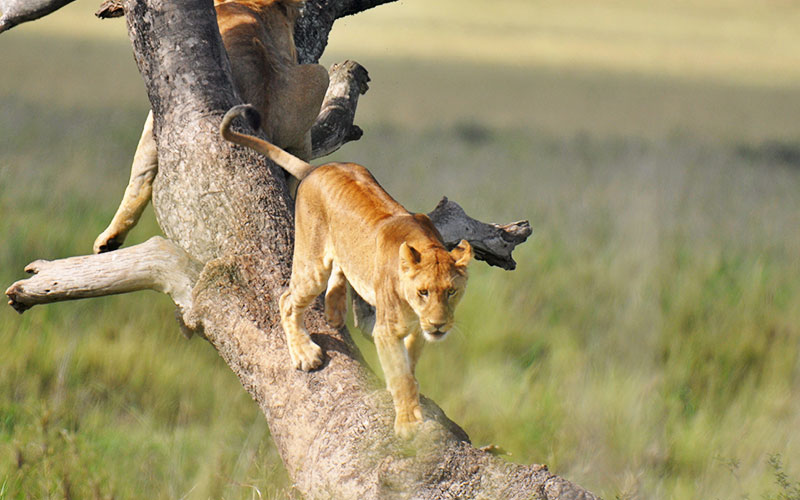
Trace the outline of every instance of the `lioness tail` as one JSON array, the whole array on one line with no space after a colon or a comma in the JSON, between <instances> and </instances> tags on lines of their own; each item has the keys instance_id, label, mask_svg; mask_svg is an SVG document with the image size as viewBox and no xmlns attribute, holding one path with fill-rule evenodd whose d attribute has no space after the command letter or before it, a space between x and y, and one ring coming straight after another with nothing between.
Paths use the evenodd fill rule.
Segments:
<instances>
[{"instance_id":1,"label":"lioness tail","mask_svg":"<svg viewBox=\"0 0 800 500\"><path fill-rule=\"evenodd\" d=\"M225 114L220 127L220 134L226 140L250 148L263 154L300 181L307 176L315 167L278 147L257 137L233 131L230 127L233 120L239 116L245 119L253 129L258 129L260 125L260 115L254 106L244 104L235 106Z\"/></svg>"}]
</instances>

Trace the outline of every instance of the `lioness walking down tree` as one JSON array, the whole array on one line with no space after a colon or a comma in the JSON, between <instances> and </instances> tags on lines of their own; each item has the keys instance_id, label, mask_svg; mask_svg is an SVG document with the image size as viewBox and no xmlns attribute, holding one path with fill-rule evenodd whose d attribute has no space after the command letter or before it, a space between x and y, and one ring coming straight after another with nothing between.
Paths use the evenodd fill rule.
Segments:
<instances>
[{"instance_id":1,"label":"lioness walking down tree","mask_svg":"<svg viewBox=\"0 0 800 500\"><path fill-rule=\"evenodd\" d=\"M366 168L353 163L332 163L317 168L282 151L268 142L229 130L233 118L250 110L251 124L256 125L251 116L256 112L247 106L238 106L226 113L221 126L221 134L227 140L256 149L302 181L297 192L295 212L295 242L290 288L280 298L281 319L294 367L307 371L321 366L323 359L322 350L312 340L303 326L303 313L315 298L325 289L325 316L331 326L339 328L344 325L346 310L346 286L348 282L366 302L376 307L376 320L372 333L395 408L395 432L408 438L422 418L414 370L425 341L441 341L453 325L454 309L462 297L467 283L467 265L472 257L472 248L465 239L449 253L444 247L441 236L426 215L410 213L385 192Z\"/></svg>"}]
</instances>

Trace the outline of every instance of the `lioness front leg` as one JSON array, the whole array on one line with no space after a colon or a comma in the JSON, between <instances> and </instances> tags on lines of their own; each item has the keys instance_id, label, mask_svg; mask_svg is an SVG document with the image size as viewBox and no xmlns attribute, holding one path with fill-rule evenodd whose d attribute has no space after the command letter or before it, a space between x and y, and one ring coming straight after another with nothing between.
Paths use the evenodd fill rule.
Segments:
<instances>
[{"instance_id":1,"label":"lioness front leg","mask_svg":"<svg viewBox=\"0 0 800 500\"><path fill-rule=\"evenodd\" d=\"M413 331L405 337L404 344L409 356L410 370L413 376L415 369L425 343L425 341L418 329L417 331Z\"/></svg>"},{"instance_id":2,"label":"lioness front leg","mask_svg":"<svg viewBox=\"0 0 800 500\"><path fill-rule=\"evenodd\" d=\"M96 239L93 246L94 253L100 253L117 249L121 246L130 230L137 224L140 217L151 197L152 191L152 184L158 169L156 144L153 135L153 116L151 110L146 120L134 158L131 170L131 176L120 205L110 224Z\"/></svg>"},{"instance_id":3,"label":"lioness front leg","mask_svg":"<svg viewBox=\"0 0 800 500\"><path fill-rule=\"evenodd\" d=\"M409 357L402 336L379 320L374 327L373 336L379 358L386 380L387 388L392 395L395 411L394 431L399 437L407 439L411 437L422 420L422 413L419 400L418 384L412 373Z\"/></svg>"},{"instance_id":4,"label":"lioness front leg","mask_svg":"<svg viewBox=\"0 0 800 500\"><path fill-rule=\"evenodd\" d=\"M323 360L323 354L321 349L310 337L303 325L303 314L310 304L323 290L327 282L330 272L330 267L314 270L313 261L308 261L306 266L299 264L298 256L296 255L289 288L281 297L279 303L282 325L285 333L290 356L295 367L307 371L313 370L321 365Z\"/></svg>"}]
</instances>

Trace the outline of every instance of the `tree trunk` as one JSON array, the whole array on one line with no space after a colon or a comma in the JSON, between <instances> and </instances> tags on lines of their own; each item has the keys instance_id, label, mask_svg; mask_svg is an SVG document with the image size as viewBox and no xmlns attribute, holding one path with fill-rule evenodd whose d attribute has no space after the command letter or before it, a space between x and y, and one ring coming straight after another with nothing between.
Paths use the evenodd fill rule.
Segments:
<instances>
[{"instance_id":1,"label":"tree trunk","mask_svg":"<svg viewBox=\"0 0 800 500\"><path fill-rule=\"evenodd\" d=\"M278 297L289 283L293 240L292 205L281 170L253 152L222 141L218 128L225 110L240 103L233 89L228 60L221 42L211 0L126 0L124 5L132 44L154 113L159 166L152 196L158 222L168 239L187 254L180 258L203 267L191 291L191 301L182 298L182 320L187 328L204 336L218 351L265 414L276 446L298 491L308 498L407 498L572 499L595 498L592 494L548 472L546 466L510 464L470 445L466 434L431 401L422 397L424 421L421 431L409 442L394 437L392 397L363 362L346 329L335 331L327 325L318 302L306 315L306 325L327 356L321 369L308 373L295 370L289 358L277 308ZM305 61L316 60L323 51L334 19L377 5L387 0L315 0L308 2L305 17L298 23L298 52ZM8 290L12 301L21 304L24 288L18 283ZM58 273L57 260L42 272ZM495 230L521 232L518 224ZM49 276L36 276L43 284Z\"/></svg>"}]
</instances>

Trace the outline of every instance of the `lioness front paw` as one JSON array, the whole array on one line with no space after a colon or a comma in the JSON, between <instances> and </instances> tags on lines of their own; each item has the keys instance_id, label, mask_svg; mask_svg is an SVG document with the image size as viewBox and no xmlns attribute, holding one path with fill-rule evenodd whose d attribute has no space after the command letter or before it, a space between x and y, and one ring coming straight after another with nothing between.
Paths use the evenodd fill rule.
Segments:
<instances>
[{"instance_id":1,"label":"lioness front paw","mask_svg":"<svg viewBox=\"0 0 800 500\"><path fill-rule=\"evenodd\" d=\"M407 440L412 438L416 434L420 427L422 423L421 421L405 422L398 422L396 419L395 423L394 428L395 433L399 438Z\"/></svg>"},{"instance_id":2,"label":"lioness front paw","mask_svg":"<svg viewBox=\"0 0 800 500\"><path fill-rule=\"evenodd\" d=\"M414 409L408 412L398 413L395 419L394 427L395 433L397 436L403 439L410 439L419 429L423 421L422 416L421 408L417 405Z\"/></svg>"},{"instance_id":3,"label":"lioness front paw","mask_svg":"<svg viewBox=\"0 0 800 500\"><path fill-rule=\"evenodd\" d=\"M290 356L295 367L304 371L310 371L320 366L323 361L323 353L321 348L309 338L307 342L289 346Z\"/></svg>"}]
</instances>

